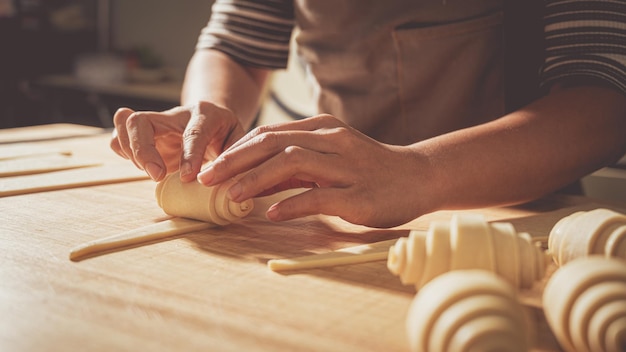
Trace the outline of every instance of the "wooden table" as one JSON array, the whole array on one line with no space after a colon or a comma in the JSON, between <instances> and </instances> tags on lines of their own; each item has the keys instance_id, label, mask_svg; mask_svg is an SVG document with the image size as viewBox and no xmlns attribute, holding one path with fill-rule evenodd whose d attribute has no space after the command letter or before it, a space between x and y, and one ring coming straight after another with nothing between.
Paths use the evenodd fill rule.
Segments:
<instances>
[{"instance_id":1,"label":"wooden table","mask_svg":"<svg viewBox=\"0 0 626 352\"><path fill-rule=\"evenodd\" d=\"M154 201L154 182L146 180L21 195L0 198L0 351L325 351L407 351L404 323L407 310L415 294L414 288L403 286L386 268L385 262L378 262L281 274L270 271L265 264L270 259L319 253L352 245L395 238L407 234L407 228L426 229L432 219L450 218L451 212L439 212L422 217L398 229L378 230L351 225L332 217L312 217L276 224L266 221L263 216L272 199L258 199L253 215L237 224L179 236L164 241L75 262L68 260L69 249L84 242L157 222L167 218ZM513 222L517 230L545 236L558 219L576 210L606 206L623 211L625 204L603 204L584 198L552 197L519 207L479 209L489 220L504 219ZM119 160L108 148L108 133L33 142L28 143L52 148L61 147L104 161ZM539 310L534 310L539 338L535 350L558 350Z\"/></svg>"}]
</instances>

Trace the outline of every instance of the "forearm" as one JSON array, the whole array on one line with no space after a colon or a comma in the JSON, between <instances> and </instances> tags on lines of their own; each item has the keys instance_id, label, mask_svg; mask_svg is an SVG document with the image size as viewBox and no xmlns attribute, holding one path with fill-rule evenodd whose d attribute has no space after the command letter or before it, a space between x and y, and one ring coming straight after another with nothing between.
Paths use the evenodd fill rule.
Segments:
<instances>
[{"instance_id":1,"label":"forearm","mask_svg":"<svg viewBox=\"0 0 626 352\"><path fill-rule=\"evenodd\" d=\"M198 50L193 56L187 68L181 98L181 105L193 104L204 100L231 110L239 119L245 129L250 127L258 110L264 86L270 71L266 70L243 66L235 62L222 52L214 50Z\"/></svg>"},{"instance_id":2,"label":"forearm","mask_svg":"<svg viewBox=\"0 0 626 352\"><path fill-rule=\"evenodd\" d=\"M449 209L520 203L540 197L572 182L587 174L616 160L626 152L626 97L614 90L600 87L580 87L557 91L520 110L489 123L451 133L416 144L412 146L418 153L425 156L430 170L427 187L433 210L445 208Z\"/></svg>"}]
</instances>

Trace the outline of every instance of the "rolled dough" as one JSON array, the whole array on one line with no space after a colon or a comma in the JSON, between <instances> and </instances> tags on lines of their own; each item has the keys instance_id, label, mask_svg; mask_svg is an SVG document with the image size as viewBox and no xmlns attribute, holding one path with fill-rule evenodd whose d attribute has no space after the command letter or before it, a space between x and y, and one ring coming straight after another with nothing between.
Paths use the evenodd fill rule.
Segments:
<instances>
[{"instance_id":1,"label":"rolled dough","mask_svg":"<svg viewBox=\"0 0 626 352\"><path fill-rule=\"evenodd\" d=\"M234 181L211 187L206 187L196 182L182 183L178 173L169 175L156 186L156 196L158 204L167 214L178 217L172 219L105 238L99 239L80 245L70 251L70 259L75 260L126 247L138 245L173 236L206 229L219 225L225 225L249 214L253 208L253 201L249 200L241 203L233 202L227 199L225 191L218 191L228 189Z\"/></svg>"},{"instance_id":2,"label":"rolled dough","mask_svg":"<svg viewBox=\"0 0 626 352\"><path fill-rule=\"evenodd\" d=\"M577 258L596 254L608 257L618 257L626 259L626 215L607 209L600 208L585 212L580 211L563 218L552 228L548 242L548 249L557 265L563 265L572 260Z\"/></svg>"},{"instance_id":3,"label":"rolled dough","mask_svg":"<svg viewBox=\"0 0 626 352\"><path fill-rule=\"evenodd\" d=\"M398 275L404 284L414 284L418 290L437 276L452 270L481 269L496 273L516 287L521 288L529 288L545 275L547 256L532 240L528 234L522 233L518 234L510 223L487 223L482 216L474 214L454 214L449 224L445 222L432 222L427 233L411 231L407 244L400 241L389 249L388 268L393 274ZM402 246L396 249L396 245Z\"/></svg>"},{"instance_id":4,"label":"rolled dough","mask_svg":"<svg viewBox=\"0 0 626 352\"><path fill-rule=\"evenodd\" d=\"M559 268L547 283L543 293L544 311L548 322L558 341L565 350L570 352L579 351L623 351L626 346L626 262L617 258L608 258L598 255L576 258Z\"/></svg>"},{"instance_id":5,"label":"rolled dough","mask_svg":"<svg viewBox=\"0 0 626 352\"><path fill-rule=\"evenodd\" d=\"M184 183L180 180L179 173L174 173L169 175L162 181L157 186L155 193L158 205L169 215L183 217L212 223L218 225L226 225L248 215L254 209L254 204L252 198L243 202L233 202L226 197L226 191L236 182L233 180L229 180L223 183L211 187L207 187L196 181Z\"/></svg>"},{"instance_id":6,"label":"rolled dough","mask_svg":"<svg viewBox=\"0 0 626 352\"><path fill-rule=\"evenodd\" d=\"M485 270L456 270L437 276L422 288L414 298L408 312L406 326L411 351L527 351L529 329L526 325L522 309L517 300L514 288L499 276Z\"/></svg>"}]
</instances>

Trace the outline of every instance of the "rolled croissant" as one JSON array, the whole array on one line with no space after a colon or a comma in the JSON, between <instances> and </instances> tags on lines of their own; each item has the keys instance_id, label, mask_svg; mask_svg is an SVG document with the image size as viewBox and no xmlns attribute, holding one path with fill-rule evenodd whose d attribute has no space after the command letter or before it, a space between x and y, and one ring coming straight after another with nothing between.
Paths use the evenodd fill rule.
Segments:
<instances>
[{"instance_id":1,"label":"rolled croissant","mask_svg":"<svg viewBox=\"0 0 626 352\"><path fill-rule=\"evenodd\" d=\"M615 352L626 351L626 261L617 258L607 259L601 256L590 256L576 259L561 267L556 271L546 285L543 295L543 301L544 311L548 322L561 346L567 351L574 352L597 352L610 351Z\"/></svg>"},{"instance_id":2,"label":"rolled croissant","mask_svg":"<svg viewBox=\"0 0 626 352\"><path fill-rule=\"evenodd\" d=\"M545 264L548 259L544 252L532 242L530 235L516 232L511 223L487 223L482 216L475 214L455 214L449 222L432 222L427 232L412 231L408 238L401 238L390 248L387 265L390 271L399 276L403 284L414 284L418 290L435 277L451 270L468 269L482 269L496 273L517 288L528 288L545 275Z\"/></svg>"},{"instance_id":3,"label":"rolled croissant","mask_svg":"<svg viewBox=\"0 0 626 352\"><path fill-rule=\"evenodd\" d=\"M173 173L157 184L155 193L158 205L169 215L193 219L211 223L218 225L226 225L246 216L253 210L254 205L251 199L240 203L229 200L226 196L226 192L236 181L230 180L215 186L207 187L196 181L185 183L181 182L180 178L178 173Z\"/></svg>"},{"instance_id":4,"label":"rolled croissant","mask_svg":"<svg viewBox=\"0 0 626 352\"><path fill-rule=\"evenodd\" d=\"M626 259L626 215L608 209L601 208L590 211L573 213L557 222L549 234L548 249L557 265L563 265L572 260L581 257L595 254Z\"/></svg>"},{"instance_id":5,"label":"rolled croissant","mask_svg":"<svg viewBox=\"0 0 626 352\"><path fill-rule=\"evenodd\" d=\"M407 334L411 351L525 351L528 347L528 329L522 308L516 299L514 288L501 278L490 272L482 270L460 270L443 274L434 279L422 288L415 297L410 307L407 319Z\"/></svg>"}]
</instances>

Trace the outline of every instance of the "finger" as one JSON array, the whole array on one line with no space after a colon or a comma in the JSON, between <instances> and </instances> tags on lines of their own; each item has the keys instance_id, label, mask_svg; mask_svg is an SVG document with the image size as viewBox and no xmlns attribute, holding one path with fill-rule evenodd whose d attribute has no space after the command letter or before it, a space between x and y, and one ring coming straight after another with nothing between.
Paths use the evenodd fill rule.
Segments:
<instances>
[{"instance_id":1,"label":"finger","mask_svg":"<svg viewBox=\"0 0 626 352\"><path fill-rule=\"evenodd\" d=\"M314 183L322 187L332 186L339 187L344 187L348 185L342 168L338 166L338 156L334 154L324 154L297 147L287 147L284 152L279 154L242 176L228 191L228 197L234 201L243 201L274 187L281 187L290 186L285 182L290 182L294 185L301 183L310 185Z\"/></svg>"},{"instance_id":2,"label":"finger","mask_svg":"<svg viewBox=\"0 0 626 352\"><path fill-rule=\"evenodd\" d=\"M161 120L170 118L160 113L142 112L135 112L126 120L126 125L129 141L131 159L140 169L145 170L152 179L159 182L166 174L167 167L159 152L156 147L155 140L155 125L161 124Z\"/></svg>"},{"instance_id":3,"label":"finger","mask_svg":"<svg viewBox=\"0 0 626 352\"><path fill-rule=\"evenodd\" d=\"M130 159L132 155L132 151L130 147L130 144L128 136L128 132L126 127L127 119L135 112L128 108L120 108L115 112L113 119L115 127L115 135L117 142L112 141L111 146L116 153L127 159Z\"/></svg>"},{"instance_id":4,"label":"finger","mask_svg":"<svg viewBox=\"0 0 626 352\"><path fill-rule=\"evenodd\" d=\"M243 134L243 130L238 122L236 122L233 116L227 115L230 111L211 105L206 105L202 106L198 105L192 110L190 119L183 132L183 142L180 168L181 172L181 180L186 181L190 181L195 179L201 168L207 154L212 160L222 152L226 143L232 143L230 139L234 133L238 138Z\"/></svg>"},{"instance_id":5,"label":"finger","mask_svg":"<svg viewBox=\"0 0 626 352\"><path fill-rule=\"evenodd\" d=\"M306 181L294 178L289 179L289 180L282 182L255 195L254 197L263 197L273 195L273 194L288 190L296 189L311 188L316 188L320 186L317 183L309 181Z\"/></svg>"},{"instance_id":6,"label":"finger","mask_svg":"<svg viewBox=\"0 0 626 352\"><path fill-rule=\"evenodd\" d=\"M231 147L223 153L198 175L198 180L205 185L212 185L223 182L239 174L246 172L272 158L278 154L283 153L289 146L295 146L320 153L326 153L331 154L338 149L334 143L342 143L341 138L335 138L329 131L319 132L297 131L279 131L260 134L244 143Z\"/></svg>"},{"instance_id":7,"label":"finger","mask_svg":"<svg viewBox=\"0 0 626 352\"><path fill-rule=\"evenodd\" d=\"M128 158L122 150L120 145L119 143L117 129L114 128L111 135L110 146L111 149L117 154L122 157L126 159L128 159Z\"/></svg>"},{"instance_id":8,"label":"finger","mask_svg":"<svg viewBox=\"0 0 626 352\"><path fill-rule=\"evenodd\" d=\"M332 128L346 126L335 118L330 115L324 114L300 120L281 123L270 125L266 125L260 126L254 129L233 144L229 149L236 148L242 144L246 143L250 140L264 134L274 132L283 132L306 131L314 131L323 128Z\"/></svg>"},{"instance_id":9,"label":"finger","mask_svg":"<svg viewBox=\"0 0 626 352\"><path fill-rule=\"evenodd\" d=\"M345 210L353 206L344 195L344 190L335 188L314 188L277 202L268 208L266 215L269 220L274 221L284 221L311 215L315 215L320 214L341 216Z\"/></svg>"}]
</instances>

